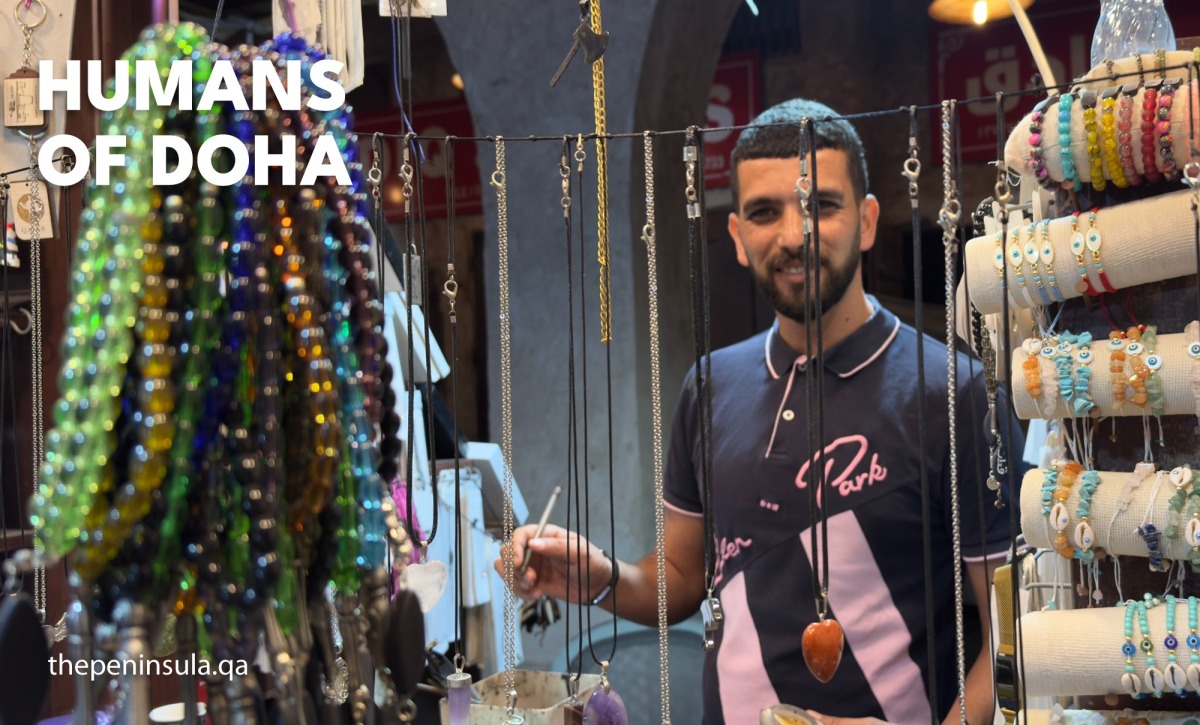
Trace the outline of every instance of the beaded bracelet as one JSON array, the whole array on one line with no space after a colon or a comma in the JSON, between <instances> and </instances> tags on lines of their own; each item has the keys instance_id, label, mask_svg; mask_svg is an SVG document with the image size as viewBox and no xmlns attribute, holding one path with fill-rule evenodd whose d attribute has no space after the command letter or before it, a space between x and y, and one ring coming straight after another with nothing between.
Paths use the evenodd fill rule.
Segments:
<instances>
[{"instance_id":1,"label":"beaded bracelet","mask_svg":"<svg viewBox=\"0 0 1200 725\"><path fill-rule=\"evenodd\" d=\"M1174 139L1171 130L1171 113L1174 93L1179 84L1178 79L1167 79L1163 81L1162 89L1158 97L1158 106L1156 112L1157 120L1156 129L1162 162L1162 174L1169 183L1178 180L1180 174L1174 154Z\"/></svg>"},{"instance_id":2,"label":"beaded bracelet","mask_svg":"<svg viewBox=\"0 0 1200 725\"><path fill-rule=\"evenodd\" d=\"M1074 542L1077 547L1076 558L1088 565L1095 560L1095 552L1091 550L1095 542L1095 534L1089 522L1091 504L1093 495L1101 482L1101 478L1098 472L1092 470L1084 473L1082 477L1080 489L1080 499L1076 514L1080 518L1080 522L1076 525L1074 533Z\"/></svg>"},{"instance_id":3,"label":"beaded bracelet","mask_svg":"<svg viewBox=\"0 0 1200 725\"><path fill-rule=\"evenodd\" d=\"M1155 698L1161 698L1165 681L1162 671L1157 668L1154 653L1154 644L1151 636L1148 622L1147 609L1159 603L1157 599L1152 599L1148 593L1142 601L1137 602L1137 612L1142 638L1140 647L1145 655L1146 669L1144 675L1144 683L1146 687Z\"/></svg>"},{"instance_id":4,"label":"beaded bracelet","mask_svg":"<svg viewBox=\"0 0 1200 725\"><path fill-rule=\"evenodd\" d=\"M1183 540L1185 545L1189 545L1193 548L1188 554L1188 561L1195 568L1200 567L1200 485L1193 485L1183 508L1183 513L1189 519L1183 529ZM1189 467L1180 472L1180 476L1184 478L1190 478L1192 473Z\"/></svg>"},{"instance_id":5,"label":"beaded bracelet","mask_svg":"<svg viewBox=\"0 0 1200 725\"><path fill-rule=\"evenodd\" d=\"M1127 188L1129 184L1126 180L1118 149L1117 127L1115 114L1116 110L1117 99L1120 89L1114 86L1104 89L1100 96L1101 118L1100 116L1101 148L1104 164L1114 185L1119 188Z\"/></svg>"},{"instance_id":6,"label":"beaded bracelet","mask_svg":"<svg viewBox=\"0 0 1200 725\"><path fill-rule=\"evenodd\" d=\"M1075 372L1073 409L1076 416L1083 416L1096 408L1090 392L1090 387L1092 371L1090 367L1093 357L1091 350L1092 336L1090 332L1083 332L1078 335L1077 346L1074 357L1079 366Z\"/></svg>"},{"instance_id":7,"label":"beaded bracelet","mask_svg":"<svg viewBox=\"0 0 1200 725\"><path fill-rule=\"evenodd\" d=\"M1006 261L1006 257L1004 249L1002 232L997 232L995 236L995 244L993 258L994 266L996 267L999 287L1002 293L1006 290L1006 276L1004 272Z\"/></svg>"},{"instance_id":8,"label":"beaded bracelet","mask_svg":"<svg viewBox=\"0 0 1200 725\"><path fill-rule=\"evenodd\" d=\"M1193 361L1192 368L1192 389L1195 401L1195 408L1197 424L1193 431L1200 435L1200 321L1191 321L1185 328L1185 332L1190 339L1187 350Z\"/></svg>"},{"instance_id":9,"label":"beaded bracelet","mask_svg":"<svg viewBox=\"0 0 1200 725\"><path fill-rule=\"evenodd\" d=\"M1022 343L1022 347L1027 356L1022 363L1025 379L1026 390L1036 402L1042 397L1042 377L1040 369L1040 361L1041 341L1035 338L1029 338Z\"/></svg>"},{"instance_id":10,"label":"beaded bracelet","mask_svg":"<svg viewBox=\"0 0 1200 725\"><path fill-rule=\"evenodd\" d=\"M1148 569L1154 572L1166 572L1169 567L1165 564L1162 543L1163 532L1153 524L1152 517L1158 492L1164 479L1164 473L1160 471L1156 476L1156 480L1151 492L1150 501L1144 521L1137 531L1147 548Z\"/></svg>"},{"instance_id":11,"label":"beaded bracelet","mask_svg":"<svg viewBox=\"0 0 1200 725\"><path fill-rule=\"evenodd\" d=\"M1161 177L1158 167L1158 154L1156 149L1155 132L1157 124L1158 88L1162 84L1158 81L1146 82L1142 105L1141 143L1142 149L1143 173L1148 183L1156 183L1160 181Z\"/></svg>"},{"instance_id":12,"label":"beaded bracelet","mask_svg":"<svg viewBox=\"0 0 1200 725\"><path fill-rule=\"evenodd\" d=\"M1196 596L1188 596L1188 622L1189 632L1186 642L1190 651L1190 663L1186 670L1188 684L1195 692L1200 693L1200 632L1198 632L1198 603L1200 603Z\"/></svg>"},{"instance_id":13,"label":"beaded bracelet","mask_svg":"<svg viewBox=\"0 0 1200 725\"><path fill-rule=\"evenodd\" d=\"M1069 410L1074 409L1071 405L1075 395L1075 388L1073 380L1073 367L1076 336L1068 332L1064 332L1059 336L1059 340L1054 350L1053 359L1058 379L1058 388L1060 396L1068 405Z\"/></svg>"},{"instance_id":14,"label":"beaded bracelet","mask_svg":"<svg viewBox=\"0 0 1200 725\"><path fill-rule=\"evenodd\" d=\"M1056 276L1053 264L1055 258L1054 249L1049 236L1050 220L1043 220L1041 227L1040 256L1052 300L1059 302L1065 302L1064 297L1056 282Z\"/></svg>"},{"instance_id":15,"label":"beaded bracelet","mask_svg":"<svg viewBox=\"0 0 1200 725\"><path fill-rule=\"evenodd\" d=\"M1176 651L1179 643L1175 635L1176 610L1178 602L1174 595L1166 595L1166 602L1167 607L1166 616L1167 635L1163 641L1164 647L1167 651L1168 664L1163 671L1166 689L1170 689L1177 697L1186 695L1187 680L1185 671L1178 663Z\"/></svg>"},{"instance_id":16,"label":"beaded bracelet","mask_svg":"<svg viewBox=\"0 0 1200 725\"><path fill-rule=\"evenodd\" d=\"M1125 176L1131 186L1139 186L1143 181L1142 176L1137 173L1133 149L1133 109L1139 86L1135 82L1122 87L1119 102L1119 108L1117 124L1120 162Z\"/></svg>"},{"instance_id":17,"label":"beaded bracelet","mask_svg":"<svg viewBox=\"0 0 1200 725\"><path fill-rule=\"evenodd\" d=\"M1057 480L1057 487L1051 496L1054 501L1051 512L1051 520L1052 526L1056 532L1054 542L1055 549L1064 559L1075 559L1075 552L1070 543L1067 532L1070 525L1070 515L1066 502L1070 495L1070 488L1075 483L1083 469L1079 463L1072 461L1058 461L1055 465L1059 472Z\"/></svg>"},{"instance_id":18,"label":"beaded bracelet","mask_svg":"<svg viewBox=\"0 0 1200 725\"><path fill-rule=\"evenodd\" d=\"M1168 506L1168 525L1164 533L1168 540L1178 540L1182 532L1182 515L1184 507L1189 497L1189 488L1193 474L1189 467L1177 467L1168 474L1168 479L1175 488L1175 494L1170 498Z\"/></svg>"},{"instance_id":19,"label":"beaded bracelet","mask_svg":"<svg viewBox=\"0 0 1200 725\"><path fill-rule=\"evenodd\" d=\"M89 189L89 204L82 217L72 272L63 346L64 360L58 385L63 394L54 410L55 427L46 435L46 455L40 484L31 503L31 518L49 559L58 559L79 545L94 546L89 530L100 524L107 513L107 495L113 485L114 471L109 461L116 442L116 424L120 411L120 395L134 343L132 329L137 322L138 296L130 292L139 289L142 236L157 238L152 212L156 203L150 174L151 132L161 124L166 110L154 105L139 111L130 104L102 116L101 133L128 137L125 152L128 163L112 171L116 176L109 185ZM175 33L200 37L197 26L186 24L175 28L159 26L147 29L123 57L123 61L153 60L163 73L180 55Z\"/></svg>"},{"instance_id":20,"label":"beaded bracelet","mask_svg":"<svg viewBox=\"0 0 1200 725\"><path fill-rule=\"evenodd\" d=\"M1012 276L1016 278L1024 303L1023 307L1032 308L1038 306L1026 284L1024 272L1024 265L1025 257L1020 241L1020 227L1014 227L1011 234L1007 253L1010 266L1012 270Z\"/></svg>"},{"instance_id":21,"label":"beaded bracelet","mask_svg":"<svg viewBox=\"0 0 1200 725\"><path fill-rule=\"evenodd\" d=\"M1041 370L1042 380L1042 408L1043 416L1047 418L1054 418L1058 402L1058 373L1054 360L1056 351L1057 339L1048 337L1041 340L1040 356L1042 360Z\"/></svg>"},{"instance_id":22,"label":"beaded bracelet","mask_svg":"<svg viewBox=\"0 0 1200 725\"><path fill-rule=\"evenodd\" d=\"M1104 191L1107 185L1104 174L1099 131L1096 108L1097 100L1097 93L1093 90L1087 89L1080 92L1081 105L1083 109L1084 122L1086 137L1086 145L1089 161L1091 184L1096 191Z\"/></svg>"},{"instance_id":23,"label":"beaded bracelet","mask_svg":"<svg viewBox=\"0 0 1200 725\"><path fill-rule=\"evenodd\" d=\"M1049 305L1052 301L1042 281L1039 265L1041 259L1040 248L1035 231L1035 227L1032 223L1028 228L1028 239L1024 246L1024 260L1028 263L1034 284L1042 301L1043 305Z\"/></svg>"},{"instance_id":24,"label":"beaded bracelet","mask_svg":"<svg viewBox=\"0 0 1200 725\"><path fill-rule=\"evenodd\" d=\"M1138 650L1133 641L1134 634L1133 629L1134 615L1136 608L1136 603L1132 600L1127 600L1124 604L1124 629L1125 641L1122 646L1121 651L1125 659L1125 671L1120 680L1122 689L1133 698L1138 699L1145 697L1143 692L1141 679L1136 673L1134 658Z\"/></svg>"},{"instance_id":25,"label":"beaded bracelet","mask_svg":"<svg viewBox=\"0 0 1200 725\"><path fill-rule=\"evenodd\" d=\"M1125 331L1115 330L1109 333L1109 358L1112 393L1114 400L1114 411L1119 412L1125 403L1127 382L1125 371L1125 363L1127 356L1125 349Z\"/></svg>"},{"instance_id":26,"label":"beaded bracelet","mask_svg":"<svg viewBox=\"0 0 1200 725\"><path fill-rule=\"evenodd\" d=\"M1142 339L1148 354L1145 360L1145 365L1147 370L1146 389L1148 395L1151 414L1157 416L1165 416L1165 396L1161 377L1157 372L1162 366L1163 362L1161 356L1156 353L1158 339L1155 326L1146 326Z\"/></svg>"},{"instance_id":27,"label":"beaded bracelet","mask_svg":"<svg viewBox=\"0 0 1200 725\"><path fill-rule=\"evenodd\" d=\"M1076 212L1072 218L1072 232L1070 245L1077 262L1077 269L1080 279L1075 288L1077 292L1091 296L1096 296L1100 293L1093 287L1084 257L1084 253L1087 248L1085 235L1079 230L1078 221L1082 212Z\"/></svg>"},{"instance_id":28,"label":"beaded bracelet","mask_svg":"<svg viewBox=\"0 0 1200 725\"><path fill-rule=\"evenodd\" d=\"M1030 117L1029 130L1029 142L1030 146L1029 161L1029 168L1032 174L1043 188L1052 191L1058 186L1050 177L1044 162L1042 144L1043 137L1044 111L1056 100L1051 97L1042 100L1034 108Z\"/></svg>"},{"instance_id":29,"label":"beaded bracelet","mask_svg":"<svg viewBox=\"0 0 1200 725\"><path fill-rule=\"evenodd\" d=\"M1129 378L1129 384L1134 389L1129 401L1141 408L1146 408L1149 401L1149 394L1146 388L1146 380L1149 375L1149 370L1141 357L1146 351L1145 346L1142 341L1142 330L1138 327L1130 327L1127 332L1127 336L1130 341L1127 345L1126 350L1129 367L1133 374Z\"/></svg>"},{"instance_id":30,"label":"beaded bracelet","mask_svg":"<svg viewBox=\"0 0 1200 725\"><path fill-rule=\"evenodd\" d=\"M1104 291L1111 293L1118 291L1112 285L1104 268L1101 257L1101 249L1103 238L1096 224L1097 220L1097 208L1088 213L1089 221L1089 228L1085 236L1086 248L1091 251L1093 264L1100 279Z\"/></svg>"},{"instance_id":31,"label":"beaded bracelet","mask_svg":"<svg viewBox=\"0 0 1200 725\"><path fill-rule=\"evenodd\" d=\"M1074 94L1068 92L1061 95L1058 102L1058 125L1061 163L1064 177L1062 184L1063 190L1079 192L1084 187L1078 177L1071 140L1071 114L1075 98Z\"/></svg>"}]
</instances>

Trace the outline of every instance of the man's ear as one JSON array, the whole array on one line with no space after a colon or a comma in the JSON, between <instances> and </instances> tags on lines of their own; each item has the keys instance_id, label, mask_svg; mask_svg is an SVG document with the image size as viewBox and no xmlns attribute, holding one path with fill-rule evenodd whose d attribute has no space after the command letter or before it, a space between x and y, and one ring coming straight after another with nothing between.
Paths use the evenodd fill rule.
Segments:
<instances>
[{"instance_id":1,"label":"man's ear","mask_svg":"<svg viewBox=\"0 0 1200 725\"><path fill-rule=\"evenodd\" d=\"M860 220L860 251L869 251L875 244L880 208L878 201L874 195L869 194L864 197L859 206Z\"/></svg>"},{"instance_id":2,"label":"man's ear","mask_svg":"<svg viewBox=\"0 0 1200 725\"><path fill-rule=\"evenodd\" d=\"M739 215L735 212L730 212L728 219L728 230L734 243L738 262L744 267L749 267L749 261L740 237Z\"/></svg>"}]
</instances>

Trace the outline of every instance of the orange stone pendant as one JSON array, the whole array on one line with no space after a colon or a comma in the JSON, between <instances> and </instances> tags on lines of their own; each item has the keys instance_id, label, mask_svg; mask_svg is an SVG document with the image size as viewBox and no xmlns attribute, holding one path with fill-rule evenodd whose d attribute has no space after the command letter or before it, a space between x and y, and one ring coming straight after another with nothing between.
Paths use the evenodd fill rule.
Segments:
<instances>
[{"instance_id":1,"label":"orange stone pendant","mask_svg":"<svg viewBox=\"0 0 1200 725\"><path fill-rule=\"evenodd\" d=\"M844 644L844 633L839 623L832 619L824 619L807 626L803 634L802 645L803 656L810 671L820 682L826 683L831 680L841 661Z\"/></svg>"}]
</instances>

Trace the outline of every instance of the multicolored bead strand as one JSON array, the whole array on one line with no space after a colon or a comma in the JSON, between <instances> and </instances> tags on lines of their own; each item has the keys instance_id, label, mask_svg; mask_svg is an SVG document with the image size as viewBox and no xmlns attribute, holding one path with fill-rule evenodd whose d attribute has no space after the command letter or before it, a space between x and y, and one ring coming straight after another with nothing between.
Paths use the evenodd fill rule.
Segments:
<instances>
[{"instance_id":1,"label":"multicolored bead strand","mask_svg":"<svg viewBox=\"0 0 1200 725\"><path fill-rule=\"evenodd\" d=\"M1176 650L1178 646L1178 641L1175 635L1175 627L1177 600L1173 595L1167 595L1166 600L1167 609L1166 614L1166 621L1167 635L1163 642L1164 646L1168 653L1168 663L1163 672L1167 688L1171 690L1178 696L1186 695L1185 689L1187 684L1186 672L1177 662Z\"/></svg>"},{"instance_id":2,"label":"multicolored bead strand","mask_svg":"<svg viewBox=\"0 0 1200 725\"><path fill-rule=\"evenodd\" d=\"M1156 665L1154 654L1154 644L1150 634L1147 612L1148 606L1155 606L1158 602L1147 593L1142 601L1137 602L1137 614L1142 636L1140 648L1145 655L1146 669L1143 676L1145 686L1155 698L1161 698L1163 687L1165 682L1163 673Z\"/></svg>"},{"instance_id":3,"label":"multicolored bead strand","mask_svg":"<svg viewBox=\"0 0 1200 725\"><path fill-rule=\"evenodd\" d=\"M1125 659L1125 671L1121 678L1122 689L1129 695L1137 699L1145 697L1142 688L1142 681L1136 672L1134 657L1138 651L1133 642L1133 620L1136 604L1133 600L1127 600L1124 604L1124 629L1125 641L1122 647L1122 654Z\"/></svg>"}]
</instances>

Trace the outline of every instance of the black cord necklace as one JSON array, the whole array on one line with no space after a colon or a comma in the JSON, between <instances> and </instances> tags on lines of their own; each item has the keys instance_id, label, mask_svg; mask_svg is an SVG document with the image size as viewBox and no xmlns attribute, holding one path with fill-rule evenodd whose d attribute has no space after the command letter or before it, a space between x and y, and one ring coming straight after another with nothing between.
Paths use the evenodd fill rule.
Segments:
<instances>
[{"instance_id":1,"label":"black cord necklace","mask_svg":"<svg viewBox=\"0 0 1200 725\"><path fill-rule=\"evenodd\" d=\"M700 485L704 539L704 580L706 596L701 605L704 634L704 649L711 652L716 646L716 636L723 619L722 607L716 595L715 550L715 524L713 508L713 488L711 458L711 360L707 354L709 347L707 245L703 197L703 137L696 126L688 128L683 153L685 172L685 208L688 219L689 285L693 334L693 387L700 426Z\"/></svg>"},{"instance_id":2,"label":"black cord necklace","mask_svg":"<svg viewBox=\"0 0 1200 725\"><path fill-rule=\"evenodd\" d=\"M807 485L810 523L811 579L818 621L808 625L803 633L802 650L808 670L822 683L830 681L839 666L844 646L844 636L840 624L828 615L829 560L828 549L827 487L824 442L824 407L823 316L821 306L821 265L818 203L817 144L813 120L805 117L800 124L800 175L796 185L803 217L805 279L811 281L813 288L811 294L806 291L804 317L806 361L806 424L808 454L817 478Z\"/></svg>"}]
</instances>

